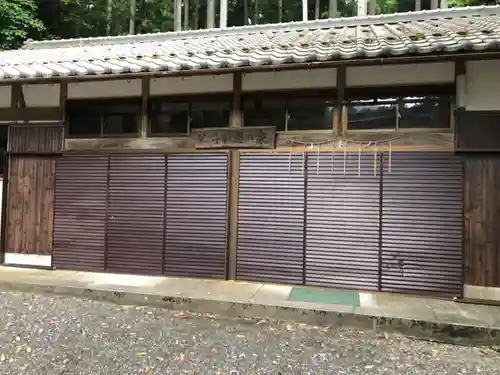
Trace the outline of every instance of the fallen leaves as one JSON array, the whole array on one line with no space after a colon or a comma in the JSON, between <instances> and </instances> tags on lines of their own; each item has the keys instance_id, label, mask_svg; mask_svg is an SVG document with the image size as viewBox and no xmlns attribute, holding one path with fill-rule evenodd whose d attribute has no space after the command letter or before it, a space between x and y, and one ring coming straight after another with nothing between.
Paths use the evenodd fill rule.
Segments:
<instances>
[{"instance_id":1,"label":"fallen leaves","mask_svg":"<svg viewBox=\"0 0 500 375\"><path fill-rule=\"evenodd\" d=\"M181 355L175 356L174 355L173 360L176 361L182 361L180 362L184 361L185 357L184 354L179 354Z\"/></svg>"}]
</instances>

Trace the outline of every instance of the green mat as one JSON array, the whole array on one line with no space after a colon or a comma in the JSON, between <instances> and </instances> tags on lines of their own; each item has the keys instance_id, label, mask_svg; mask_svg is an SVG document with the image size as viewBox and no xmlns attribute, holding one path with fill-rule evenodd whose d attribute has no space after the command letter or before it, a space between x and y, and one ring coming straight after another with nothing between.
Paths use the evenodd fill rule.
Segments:
<instances>
[{"instance_id":1,"label":"green mat","mask_svg":"<svg viewBox=\"0 0 500 375\"><path fill-rule=\"evenodd\" d=\"M317 303L345 305L356 307L360 307L360 302L359 293L356 291L332 290L325 290L313 288L301 287L293 287L288 297L289 301Z\"/></svg>"}]
</instances>

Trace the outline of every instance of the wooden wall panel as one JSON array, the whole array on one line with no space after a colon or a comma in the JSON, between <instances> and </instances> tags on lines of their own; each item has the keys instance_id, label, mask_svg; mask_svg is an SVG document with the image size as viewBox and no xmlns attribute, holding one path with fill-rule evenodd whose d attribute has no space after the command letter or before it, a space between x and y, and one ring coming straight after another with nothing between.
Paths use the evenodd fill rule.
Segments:
<instances>
[{"instance_id":1,"label":"wooden wall panel","mask_svg":"<svg viewBox=\"0 0 500 375\"><path fill-rule=\"evenodd\" d=\"M495 287L500 287L500 155L486 154L474 155L468 154L465 163L465 189L464 193L465 205L465 234L464 238L465 266L465 284L472 285Z\"/></svg>"},{"instance_id":2,"label":"wooden wall panel","mask_svg":"<svg viewBox=\"0 0 500 375\"><path fill-rule=\"evenodd\" d=\"M9 134L8 151L14 153L57 153L63 150L63 126L60 124L53 124L41 125L29 124L27 125L12 125L9 130Z\"/></svg>"},{"instance_id":3,"label":"wooden wall panel","mask_svg":"<svg viewBox=\"0 0 500 375\"><path fill-rule=\"evenodd\" d=\"M53 217L55 173L55 159L46 157L34 157L12 156L10 162L7 203L6 238L6 252L45 255L50 255L52 247Z\"/></svg>"},{"instance_id":4,"label":"wooden wall panel","mask_svg":"<svg viewBox=\"0 0 500 375\"><path fill-rule=\"evenodd\" d=\"M500 151L500 111L473 111L457 110L455 116L455 142L456 150L460 151L477 152L483 152Z\"/></svg>"}]
</instances>

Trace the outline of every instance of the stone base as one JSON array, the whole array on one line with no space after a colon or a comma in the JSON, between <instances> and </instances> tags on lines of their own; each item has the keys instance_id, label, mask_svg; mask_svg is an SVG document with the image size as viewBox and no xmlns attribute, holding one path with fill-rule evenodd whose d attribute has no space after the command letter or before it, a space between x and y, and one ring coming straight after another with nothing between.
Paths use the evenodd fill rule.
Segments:
<instances>
[{"instance_id":1,"label":"stone base","mask_svg":"<svg viewBox=\"0 0 500 375\"><path fill-rule=\"evenodd\" d=\"M4 263L7 265L31 266L46 267L51 267L52 263L52 257L49 255L25 254L11 253L5 253L4 259Z\"/></svg>"},{"instance_id":2,"label":"stone base","mask_svg":"<svg viewBox=\"0 0 500 375\"><path fill-rule=\"evenodd\" d=\"M496 287L488 287L472 285L464 285L464 298L467 299L479 300L496 301L500 301L500 288Z\"/></svg>"}]
</instances>

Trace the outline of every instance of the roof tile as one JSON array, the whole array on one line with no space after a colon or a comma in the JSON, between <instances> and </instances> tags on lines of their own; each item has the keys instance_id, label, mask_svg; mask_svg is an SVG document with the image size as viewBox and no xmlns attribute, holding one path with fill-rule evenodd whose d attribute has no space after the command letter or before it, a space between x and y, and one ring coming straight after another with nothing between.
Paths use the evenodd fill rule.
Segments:
<instances>
[{"instance_id":1,"label":"roof tile","mask_svg":"<svg viewBox=\"0 0 500 375\"><path fill-rule=\"evenodd\" d=\"M382 15L239 27L223 29L189 31L128 36L33 42L28 42L22 50L0 52L0 79L16 79L47 78L58 76L116 74L145 71L149 72L208 69L338 60L464 51L500 50L500 6L485 6L464 8Z\"/></svg>"}]
</instances>

